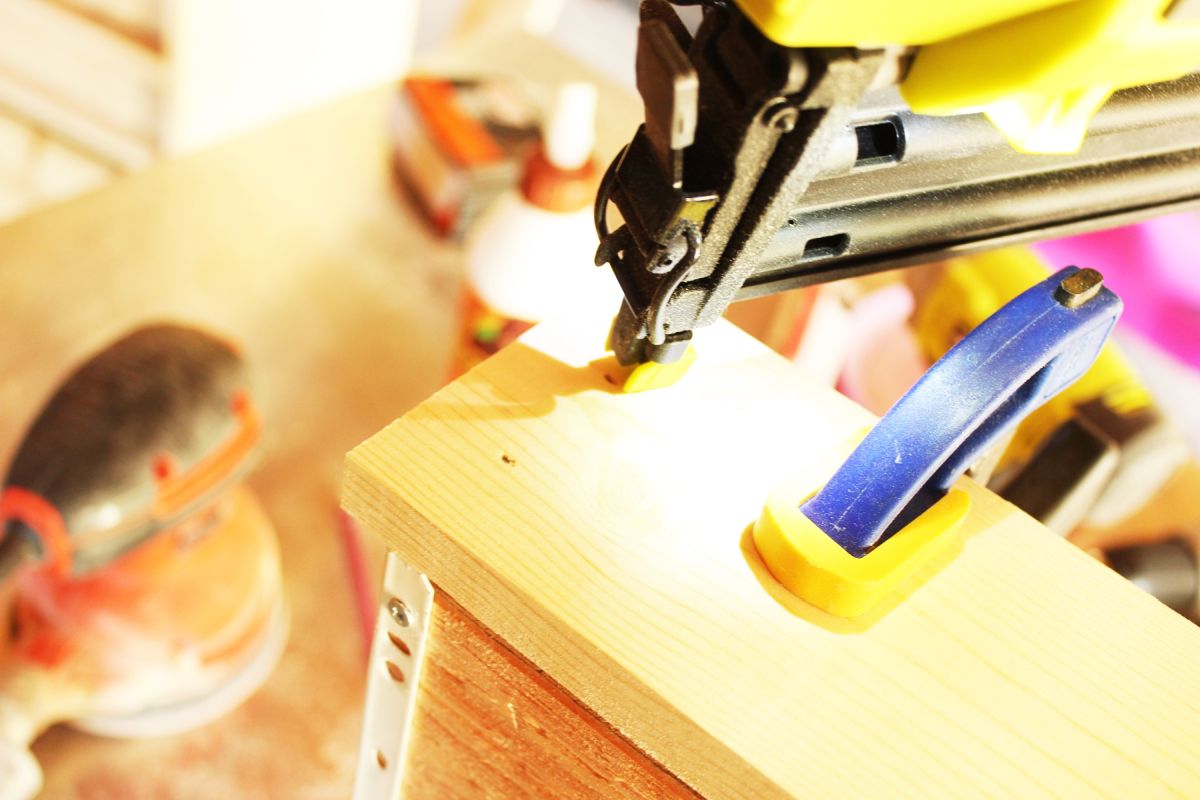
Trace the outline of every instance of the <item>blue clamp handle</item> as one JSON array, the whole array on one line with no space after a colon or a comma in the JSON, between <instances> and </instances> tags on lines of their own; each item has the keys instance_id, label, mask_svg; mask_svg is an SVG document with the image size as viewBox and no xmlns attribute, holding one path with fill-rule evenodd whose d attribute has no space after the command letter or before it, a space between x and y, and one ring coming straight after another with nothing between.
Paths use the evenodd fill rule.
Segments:
<instances>
[{"instance_id":1,"label":"blue clamp handle","mask_svg":"<svg viewBox=\"0 0 1200 800\"><path fill-rule=\"evenodd\" d=\"M885 537L901 529L937 501L998 438L1036 408L1080 377L1096 359L1123 308L1120 299L1101 284L1100 273L1069 266L1010 301L949 350L883 417L830 480L818 493L800 507L803 513L852 556L861 557Z\"/></svg>"}]
</instances>

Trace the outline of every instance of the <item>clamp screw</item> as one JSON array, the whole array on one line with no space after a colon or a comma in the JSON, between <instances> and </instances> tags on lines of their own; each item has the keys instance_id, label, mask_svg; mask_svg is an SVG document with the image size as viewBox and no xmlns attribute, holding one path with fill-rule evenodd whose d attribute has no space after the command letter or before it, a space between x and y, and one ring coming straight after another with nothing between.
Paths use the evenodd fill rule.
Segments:
<instances>
[{"instance_id":1,"label":"clamp screw","mask_svg":"<svg viewBox=\"0 0 1200 800\"><path fill-rule=\"evenodd\" d=\"M413 614L404 602L396 598L391 598L388 603L387 607L390 615L396 623L403 627L407 627L413 622Z\"/></svg>"},{"instance_id":2,"label":"clamp screw","mask_svg":"<svg viewBox=\"0 0 1200 800\"><path fill-rule=\"evenodd\" d=\"M1084 268L1063 279L1055 291L1055 299L1064 306L1072 309L1077 308L1088 302L1098 294L1103 285L1103 277L1098 271L1088 268Z\"/></svg>"}]
</instances>

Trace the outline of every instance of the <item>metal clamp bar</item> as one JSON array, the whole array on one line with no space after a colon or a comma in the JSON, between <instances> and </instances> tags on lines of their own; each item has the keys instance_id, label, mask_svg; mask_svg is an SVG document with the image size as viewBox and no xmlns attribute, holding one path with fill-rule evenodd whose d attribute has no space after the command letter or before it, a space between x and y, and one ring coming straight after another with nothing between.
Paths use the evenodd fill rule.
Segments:
<instances>
[{"instance_id":1,"label":"metal clamp bar","mask_svg":"<svg viewBox=\"0 0 1200 800\"><path fill-rule=\"evenodd\" d=\"M395 553L389 553L368 667L368 677L362 734L359 751L353 800L393 800L398 797L402 783L433 607L434 589L427 578L401 561Z\"/></svg>"}]
</instances>

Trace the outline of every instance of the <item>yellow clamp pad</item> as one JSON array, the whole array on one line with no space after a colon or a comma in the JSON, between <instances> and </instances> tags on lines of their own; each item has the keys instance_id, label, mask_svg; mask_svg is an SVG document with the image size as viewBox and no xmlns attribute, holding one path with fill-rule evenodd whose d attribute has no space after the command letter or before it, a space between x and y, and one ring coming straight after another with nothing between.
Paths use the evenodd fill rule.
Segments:
<instances>
[{"instance_id":1,"label":"yellow clamp pad","mask_svg":"<svg viewBox=\"0 0 1200 800\"><path fill-rule=\"evenodd\" d=\"M860 559L852 556L802 513L799 507L816 492L818 488L788 484L773 490L753 531L753 540L760 555L773 576L793 594L826 612L841 617L855 617L872 610L903 581L952 544L970 509L970 497L962 490L952 490L912 522Z\"/></svg>"},{"instance_id":2,"label":"yellow clamp pad","mask_svg":"<svg viewBox=\"0 0 1200 800\"><path fill-rule=\"evenodd\" d=\"M665 364L650 362L639 364L631 368L626 368L628 372L622 384L622 392L631 393L666 387L676 383L696 360L695 348L689 345L682 357L676 362Z\"/></svg>"}]
</instances>

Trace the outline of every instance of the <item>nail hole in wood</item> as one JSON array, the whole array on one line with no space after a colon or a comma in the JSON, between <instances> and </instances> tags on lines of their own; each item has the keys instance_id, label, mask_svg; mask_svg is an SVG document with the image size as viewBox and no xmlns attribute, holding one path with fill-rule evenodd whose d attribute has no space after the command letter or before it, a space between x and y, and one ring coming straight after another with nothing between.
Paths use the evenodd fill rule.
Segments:
<instances>
[{"instance_id":1,"label":"nail hole in wood","mask_svg":"<svg viewBox=\"0 0 1200 800\"><path fill-rule=\"evenodd\" d=\"M405 675L399 666L393 662L387 660L386 664L387 670L392 679L398 683L401 683L405 681Z\"/></svg>"},{"instance_id":2,"label":"nail hole in wood","mask_svg":"<svg viewBox=\"0 0 1200 800\"><path fill-rule=\"evenodd\" d=\"M411 651L405 642L396 635L394 633L388 632L388 636L392 644L401 652L406 655L411 655Z\"/></svg>"},{"instance_id":3,"label":"nail hole in wood","mask_svg":"<svg viewBox=\"0 0 1200 800\"><path fill-rule=\"evenodd\" d=\"M502 454L501 458L503 462L507 465L511 466L515 466L517 462L515 458L507 454Z\"/></svg>"}]
</instances>

